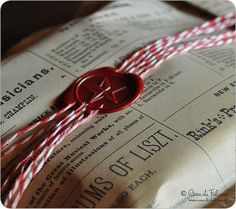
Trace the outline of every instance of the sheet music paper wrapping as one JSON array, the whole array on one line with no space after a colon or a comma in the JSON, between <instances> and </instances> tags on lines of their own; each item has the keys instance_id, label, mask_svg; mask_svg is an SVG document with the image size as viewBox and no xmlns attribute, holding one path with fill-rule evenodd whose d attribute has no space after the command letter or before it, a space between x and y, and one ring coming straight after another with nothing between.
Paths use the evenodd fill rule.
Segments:
<instances>
[{"instance_id":1,"label":"sheet music paper wrapping","mask_svg":"<svg viewBox=\"0 0 236 209\"><path fill-rule=\"evenodd\" d=\"M205 205L235 183L234 157L235 137L234 123L235 105L235 67L234 46L228 46L204 49L173 58L160 66L145 81L145 91L138 102L121 112L100 116L75 131L57 147L41 171L30 184L17 207L124 207L200 207ZM2 66L1 127L2 136L8 134L31 122L38 120L51 112L50 107L58 96L80 75L92 69L104 66L114 66L136 49L155 39L170 34L174 34L204 21L175 9L164 2L123 1L111 3L103 9L87 18L75 20L64 26L57 32L43 41L11 59L5 61ZM9 165L14 164L14 158L2 163L2 176L7 174ZM18 155L23 154L18 150Z\"/></svg>"},{"instance_id":2,"label":"sheet music paper wrapping","mask_svg":"<svg viewBox=\"0 0 236 209\"><path fill-rule=\"evenodd\" d=\"M235 4L234 6L233 1L227 0L217 0L213 1L209 0L201 0L197 1L191 0L187 0L187 2L188 2L207 11L213 13L211 14L219 15L223 15L228 12L235 12Z\"/></svg>"}]
</instances>

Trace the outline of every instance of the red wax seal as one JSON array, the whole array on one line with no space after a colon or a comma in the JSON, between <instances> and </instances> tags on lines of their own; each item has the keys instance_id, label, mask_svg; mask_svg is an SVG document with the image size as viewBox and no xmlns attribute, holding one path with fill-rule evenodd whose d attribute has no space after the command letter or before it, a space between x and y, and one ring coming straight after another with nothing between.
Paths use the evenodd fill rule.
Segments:
<instances>
[{"instance_id":1,"label":"red wax seal","mask_svg":"<svg viewBox=\"0 0 236 209\"><path fill-rule=\"evenodd\" d=\"M84 103L88 104L88 108L91 110L99 110L99 113L110 113L118 111L123 109L127 107L137 100L142 93L144 88L144 83L142 79L138 75L130 73L122 73L116 72L114 68L108 67L104 67L84 74L77 79L69 88L64 94L62 99L63 99L64 104L68 104L74 102Z\"/></svg>"}]
</instances>

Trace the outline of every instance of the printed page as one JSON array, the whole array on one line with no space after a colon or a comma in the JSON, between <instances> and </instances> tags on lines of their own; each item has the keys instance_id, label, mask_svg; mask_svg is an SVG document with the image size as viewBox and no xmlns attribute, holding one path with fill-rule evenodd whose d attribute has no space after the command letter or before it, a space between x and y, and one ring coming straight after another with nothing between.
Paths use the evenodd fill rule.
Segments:
<instances>
[{"instance_id":1,"label":"printed page","mask_svg":"<svg viewBox=\"0 0 236 209\"><path fill-rule=\"evenodd\" d=\"M215 1L209 0L186 0L190 3L201 8L210 12L213 14L218 15L223 15L229 12L235 12L235 5L233 4L233 0L232 2L228 0L213 0Z\"/></svg>"},{"instance_id":2,"label":"printed page","mask_svg":"<svg viewBox=\"0 0 236 209\"><path fill-rule=\"evenodd\" d=\"M235 81L234 74L235 62L233 46L225 46L192 52L169 60L153 71L145 81L145 90L138 102L123 111L99 116L76 130L57 147L40 172L30 184L17 207L65 207L168 207L172 208L183 207L200 207L205 205L224 191L235 182L234 169L234 147ZM151 41L169 34L174 34L204 21L176 10L163 2L123 1L113 3L88 18L73 21L61 28L58 32L19 55L6 61L2 66L1 127L2 137L33 121L37 121L51 112L50 107L58 96L80 75L89 70L105 66L115 66L133 51ZM9 163L14 163L14 158Z\"/></svg>"}]
</instances>

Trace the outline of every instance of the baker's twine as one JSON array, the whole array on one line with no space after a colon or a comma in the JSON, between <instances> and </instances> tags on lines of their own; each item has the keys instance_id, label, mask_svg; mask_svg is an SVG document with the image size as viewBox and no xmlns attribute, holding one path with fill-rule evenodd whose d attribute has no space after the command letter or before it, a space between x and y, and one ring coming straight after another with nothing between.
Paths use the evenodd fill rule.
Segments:
<instances>
[{"instance_id":1,"label":"baker's twine","mask_svg":"<svg viewBox=\"0 0 236 209\"><path fill-rule=\"evenodd\" d=\"M1 151L1 158L4 158L11 154L16 148L19 148L33 140L39 140L39 143L25 156L18 162L10 174L6 177L1 186L1 192L6 192L7 194L3 204L8 207L16 207L24 192L29 184L35 176L40 171L54 149L58 145L62 142L64 138L77 128L86 123L98 114L99 110L94 110L92 111L88 109L88 104L81 104L71 103L41 121L26 127L14 134L3 139L0 145ZM144 78L152 70L157 68L160 64L174 56L180 55L186 52L196 50L212 47L220 46L232 43L235 39L236 35L236 31L228 31L215 35L208 35L225 29L235 25L235 13L228 13L227 15L221 16L190 29L184 31L175 35L171 35L154 41L137 51L121 64L116 70L118 72L134 73ZM200 38L196 36L203 35L207 37ZM13 185L9 184L15 178ZM193 40L187 41L191 38L196 38Z\"/></svg>"}]
</instances>

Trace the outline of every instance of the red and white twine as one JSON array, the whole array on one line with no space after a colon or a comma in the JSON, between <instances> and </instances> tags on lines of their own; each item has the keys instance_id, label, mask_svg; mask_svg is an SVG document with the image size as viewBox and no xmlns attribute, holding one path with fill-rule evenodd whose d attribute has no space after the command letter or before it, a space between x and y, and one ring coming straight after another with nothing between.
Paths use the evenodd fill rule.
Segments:
<instances>
[{"instance_id":1,"label":"red and white twine","mask_svg":"<svg viewBox=\"0 0 236 209\"><path fill-rule=\"evenodd\" d=\"M89 111L87 108L88 104L79 105L74 103L68 105L55 113L36 123L21 130L9 137L2 140L0 145L1 151L1 158L5 158L16 149L33 140L39 140L39 143L35 145L32 151L21 159L19 161L10 174L6 177L1 186L1 192L9 189L6 197L4 201L5 206L10 207L16 207L19 201L28 185L34 177L41 169L46 161L57 145L61 143L65 137L69 135L71 132L97 115L98 111ZM167 36L157 40L139 50L129 57L117 70L118 72L135 73L143 77L151 70L155 68L165 61L176 55L180 55L186 52L205 48L219 46L231 43L235 40L236 35L236 31L228 31L220 34L188 41L186 40L201 35L205 35L225 29L235 25L235 13L229 13L229 14L219 17L173 36ZM14 184L8 188L10 181L15 179Z\"/></svg>"},{"instance_id":2,"label":"red and white twine","mask_svg":"<svg viewBox=\"0 0 236 209\"><path fill-rule=\"evenodd\" d=\"M155 41L143 48L139 50L132 55L125 61L123 63L117 70L123 72L136 72L140 68L140 64L142 61L147 62L152 58L154 59L152 69L162 63L161 59L168 56L156 57L168 51L169 47L174 46L178 43L182 41L186 41L187 39L195 37L201 35L205 35L225 29L230 27L235 24L235 13L228 13L228 14L216 18L210 21L205 22L193 28L191 28L173 36L172 35L159 39ZM218 42L211 40L206 41L206 43L200 43L200 39L198 39L199 43L197 43L195 50L199 48L204 48L226 44L224 41L222 44L220 39L228 38L226 33L222 33L215 39L219 39ZM228 33L232 33L232 37L225 41L230 43L234 40L235 36L235 31L231 32ZM195 49L190 47L186 48L183 45L183 49L182 53ZM141 76L145 76L143 74L137 73ZM145 69L149 69L146 65ZM172 52L177 55L177 52Z\"/></svg>"}]
</instances>

